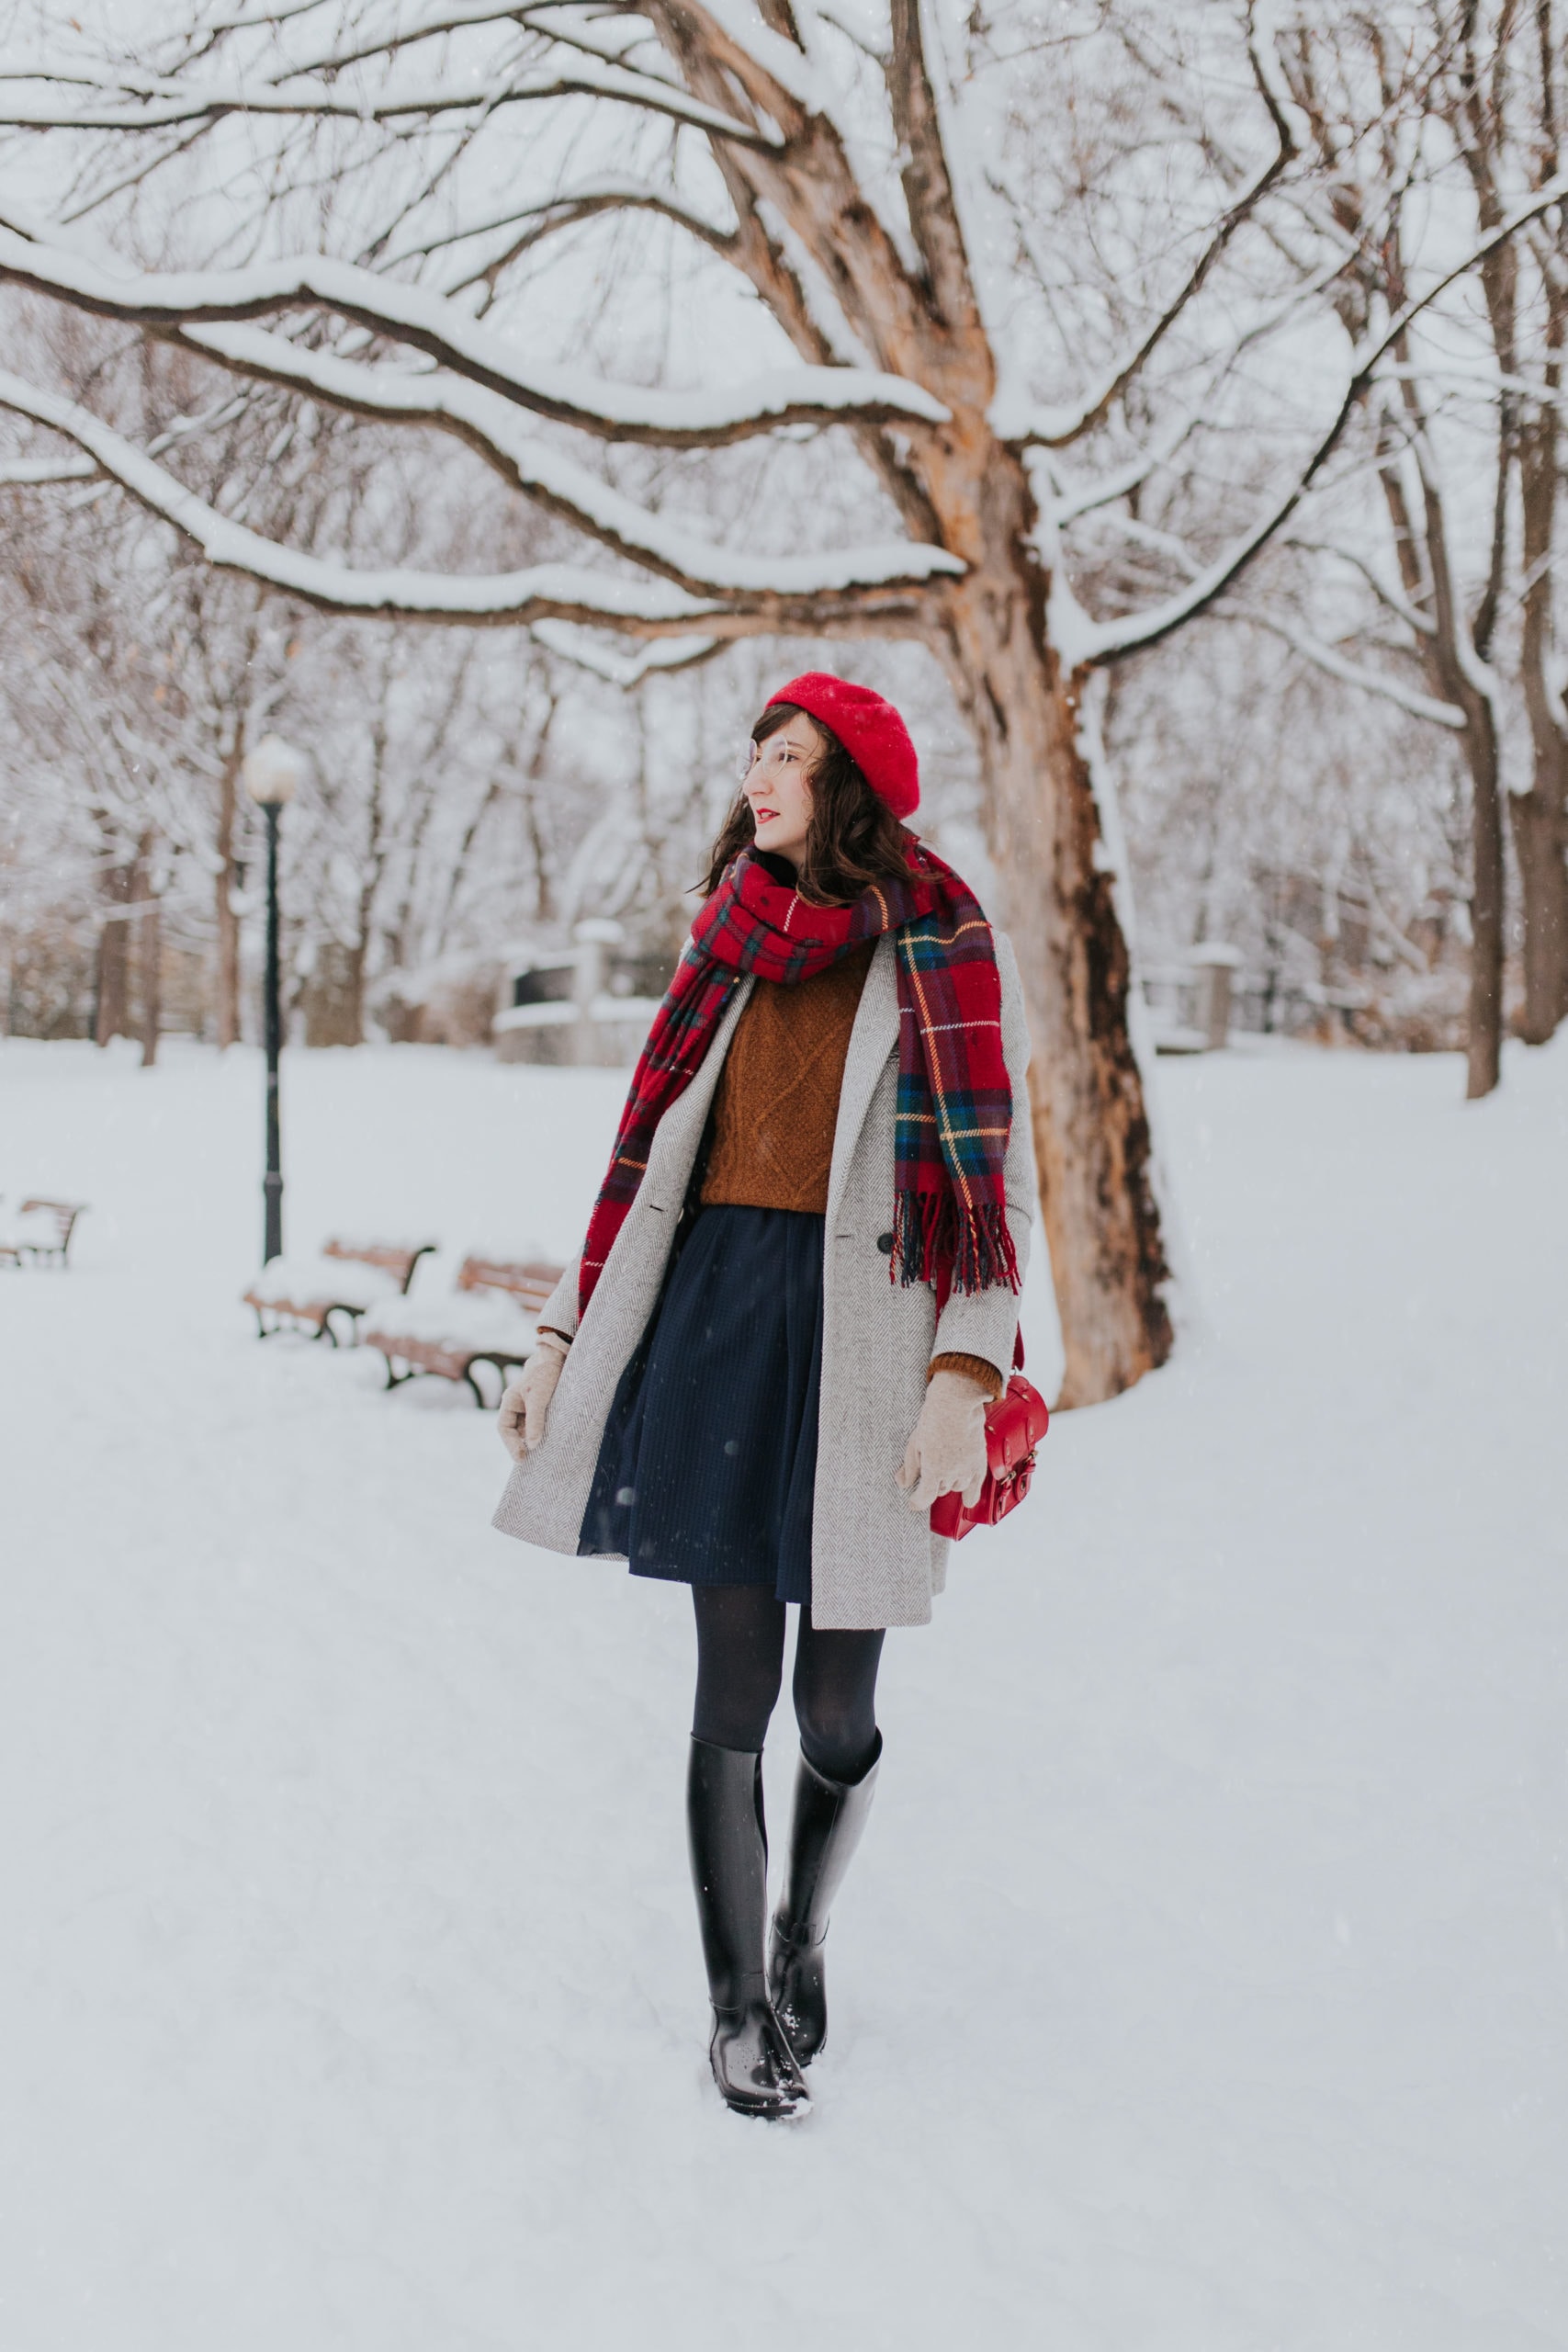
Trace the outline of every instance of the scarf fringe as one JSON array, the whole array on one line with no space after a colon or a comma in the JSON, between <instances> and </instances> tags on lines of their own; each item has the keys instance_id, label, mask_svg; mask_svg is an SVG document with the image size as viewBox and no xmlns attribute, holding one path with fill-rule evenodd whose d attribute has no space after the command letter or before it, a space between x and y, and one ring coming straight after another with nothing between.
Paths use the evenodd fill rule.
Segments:
<instances>
[{"instance_id":1,"label":"scarf fringe","mask_svg":"<svg viewBox=\"0 0 1568 2352\"><path fill-rule=\"evenodd\" d=\"M952 1191L928 1192L908 1188L896 1194L892 1269L902 1285L938 1282L942 1269L951 1268L951 1290L969 1295L1005 1285L1016 1293L1020 1287L1014 1250L1003 1204L989 1203L961 1212Z\"/></svg>"}]
</instances>

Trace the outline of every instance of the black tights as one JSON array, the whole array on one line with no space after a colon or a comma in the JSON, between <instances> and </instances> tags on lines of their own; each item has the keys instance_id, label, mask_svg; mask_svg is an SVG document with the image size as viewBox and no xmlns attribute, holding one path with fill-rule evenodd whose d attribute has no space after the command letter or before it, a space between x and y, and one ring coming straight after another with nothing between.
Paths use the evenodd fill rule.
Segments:
<instances>
[{"instance_id":1,"label":"black tights","mask_svg":"<svg viewBox=\"0 0 1568 2352\"><path fill-rule=\"evenodd\" d=\"M786 1610L766 1586L693 1586L698 1645L698 1666L693 1736L716 1746L745 1752L760 1751L781 1689ZM852 1783L863 1776L878 1750L874 1699L884 1631L818 1630L810 1624L808 1605L801 1609L793 1683L793 1699L804 1752L817 1770L830 1779Z\"/></svg>"}]
</instances>

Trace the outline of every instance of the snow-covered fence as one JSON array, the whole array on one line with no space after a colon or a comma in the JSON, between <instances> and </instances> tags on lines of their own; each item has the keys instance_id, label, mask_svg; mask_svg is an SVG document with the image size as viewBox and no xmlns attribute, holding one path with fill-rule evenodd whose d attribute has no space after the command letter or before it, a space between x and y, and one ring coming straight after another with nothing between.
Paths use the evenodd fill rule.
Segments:
<instances>
[{"instance_id":1,"label":"snow-covered fence","mask_svg":"<svg viewBox=\"0 0 1568 2352\"><path fill-rule=\"evenodd\" d=\"M504 1001L491 1024L499 1059L561 1065L615 1067L634 1060L645 1038L668 977L661 958L626 954L622 925L606 918L587 918L575 925L571 948L531 953L508 965Z\"/></svg>"},{"instance_id":2,"label":"snow-covered fence","mask_svg":"<svg viewBox=\"0 0 1568 2352\"><path fill-rule=\"evenodd\" d=\"M1238 976L1244 961L1240 949L1224 943L1205 942L1191 949L1182 962L1147 966L1142 974L1157 1052L1188 1053L1221 1049L1228 1043Z\"/></svg>"}]
</instances>

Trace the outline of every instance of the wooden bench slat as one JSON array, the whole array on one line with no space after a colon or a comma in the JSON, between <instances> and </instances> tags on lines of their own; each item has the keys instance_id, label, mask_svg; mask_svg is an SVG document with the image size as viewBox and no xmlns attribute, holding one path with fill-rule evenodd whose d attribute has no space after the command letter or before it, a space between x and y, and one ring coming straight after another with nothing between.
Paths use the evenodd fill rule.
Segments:
<instances>
[{"instance_id":1,"label":"wooden bench slat","mask_svg":"<svg viewBox=\"0 0 1568 2352\"><path fill-rule=\"evenodd\" d=\"M387 1362L389 1388L422 1373L467 1383L481 1408L487 1405L473 1371L480 1363L493 1365L500 1375L525 1362L530 1349L521 1344L515 1353L493 1343L475 1345L453 1336L434 1337L378 1329L372 1319L364 1335L367 1344L378 1348ZM455 1295L492 1290L513 1297L529 1314L536 1316L550 1297L564 1269L545 1262L495 1261L471 1256L463 1261L455 1284ZM400 1374L400 1363L410 1368Z\"/></svg>"},{"instance_id":2,"label":"wooden bench slat","mask_svg":"<svg viewBox=\"0 0 1568 2352\"><path fill-rule=\"evenodd\" d=\"M310 1329L315 1338L329 1337L335 1346L338 1338L330 1318L337 1314L347 1316L356 1336L358 1318L375 1308L336 1296L314 1296L304 1299L286 1299L261 1295L254 1283L243 1295L243 1302L254 1307L257 1317L259 1337L269 1336L265 1317L269 1313L275 1317L274 1330L287 1321ZM379 1242L361 1243L335 1236L324 1243L321 1258L370 1265L394 1277L403 1296L407 1295L415 1267L423 1257L436 1250L434 1242L415 1246Z\"/></svg>"},{"instance_id":3,"label":"wooden bench slat","mask_svg":"<svg viewBox=\"0 0 1568 2352\"><path fill-rule=\"evenodd\" d=\"M430 1243L415 1247L382 1242L358 1243L338 1236L326 1241L321 1253L324 1257L369 1264L391 1274L398 1280L403 1294L407 1295L415 1267L422 1257L432 1252L437 1245Z\"/></svg>"},{"instance_id":4,"label":"wooden bench slat","mask_svg":"<svg viewBox=\"0 0 1568 2352\"><path fill-rule=\"evenodd\" d=\"M20 1203L19 1216L42 1215L52 1219L56 1236L52 1242L23 1234L0 1235L0 1258L6 1258L19 1267L23 1258L58 1260L62 1268L67 1267L69 1248L76 1221L86 1211L86 1204L46 1196L32 1196Z\"/></svg>"}]
</instances>

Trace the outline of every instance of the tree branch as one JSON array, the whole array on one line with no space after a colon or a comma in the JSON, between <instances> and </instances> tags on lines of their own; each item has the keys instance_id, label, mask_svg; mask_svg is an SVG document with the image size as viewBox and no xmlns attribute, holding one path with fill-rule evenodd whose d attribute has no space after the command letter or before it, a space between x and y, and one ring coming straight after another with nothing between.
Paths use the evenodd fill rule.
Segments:
<instances>
[{"instance_id":1,"label":"tree branch","mask_svg":"<svg viewBox=\"0 0 1568 2352\"><path fill-rule=\"evenodd\" d=\"M1362 577L1382 605L1413 631L1427 637L1436 634L1437 623L1383 581L1370 563L1350 550L1334 543L1306 539L1292 535L1280 543L1306 553L1330 556L1349 565Z\"/></svg>"},{"instance_id":2,"label":"tree branch","mask_svg":"<svg viewBox=\"0 0 1568 2352\"><path fill-rule=\"evenodd\" d=\"M1201 408L1188 411L1166 433L1134 458L1101 477L1075 484L1063 480L1051 469L1054 490L1049 503L1051 521L1061 529L1080 517L1130 495L1158 471L1166 469L1202 421Z\"/></svg>"},{"instance_id":3,"label":"tree branch","mask_svg":"<svg viewBox=\"0 0 1568 2352\"><path fill-rule=\"evenodd\" d=\"M1177 291L1135 347L1115 364L1100 387L1075 410L1057 420L1041 419L1027 430L1004 435L1017 446L1066 447L1091 430L1129 387L1199 291L1235 235L1287 168L1297 150L1288 116L1263 62L1255 29L1249 36L1249 51L1258 84L1276 132L1276 153L1258 170L1222 215Z\"/></svg>"},{"instance_id":4,"label":"tree branch","mask_svg":"<svg viewBox=\"0 0 1568 2352\"><path fill-rule=\"evenodd\" d=\"M1407 332L1413 321L1454 283L1473 268L1498 244L1568 194L1568 174L1563 174L1536 191L1420 295L1408 300L1384 328L1361 343L1354 354L1352 370L1335 415L1293 481L1269 512L1229 550L1204 570L1186 591L1145 614L1111 623L1079 622L1074 632L1074 662L1111 661L1157 643L1226 592L1290 517L1340 441L1351 417L1371 385L1380 362Z\"/></svg>"},{"instance_id":5,"label":"tree branch","mask_svg":"<svg viewBox=\"0 0 1568 2352\"><path fill-rule=\"evenodd\" d=\"M633 657L610 653L565 624L547 620L536 624L532 632L536 639L552 653L626 691L637 685L650 673L663 674L703 664L723 650L728 640L719 636L680 637L656 640Z\"/></svg>"},{"instance_id":6,"label":"tree branch","mask_svg":"<svg viewBox=\"0 0 1568 2352\"><path fill-rule=\"evenodd\" d=\"M900 175L911 232L929 277L933 304L943 322L954 334L978 326L979 313L948 165L939 113L927 66L919 12L920 0L891 0L892 51L885 69L895 133L904 155Z\"/></svg>"},{"instance_id":7,"label":"tree branch","mask_svg":"<svg viewBox=\"0 0 1568 2352\"><path fill-rule=\"evenodd\" d=\"M763 127L748 125L662 81L584 55L581 61L547 76L518 77L497 87L481 81L465 88L435 82L371 97L355 98L331 86L294 90L288 85L234 83L193 89L161 76L123 74L112 82L61 73L39 62L0 68L0 83L52 85L66 81L113 91L121 103L65 107L52 104L0 100L0 128L53 129L139 133L186 123L214 123L234 115L384 123L456 113L494 113L503 107L569 96L588 96L634 106L750 148L773 149L781 142Z\"/></svg>"},{"instance_id":8,"label":"tree branch","mask_svg":"<svg viewBox=\"0 0 1568 2352\"><path fill-rule=\"evenodd\" d=\"M1465 713L1453 704L1443 702L1401 684L1397 679L1356 664L1309 632L1266 609L1224 599L1210 609L1219 616L1246 621L1276 636L1323 672L1349 685L1393 703L1407 714L1454 731L1462 731L1467 723Z\"/></svg>"},{"instance_id":9,"label":"tree branch","mask_svg":"<svg viewBox=\"0 0 1568 2352\"><path fill-rule=\"evenodd\" d=\"M99 469L87 458L41 459L11 458L0 460L0 487L30 487L96 480Z\"/></svg>"},{"instance_id":10,"label":"tree branch","mask_svg":"<svg viewBox=\"0 0 1568 2352\"><path fill-rule=\"evenodd\" d=\"M528 433L508 403L476 385L362 365L301 347L255 326L237 325L190 331L171 339L254 377L310 392L333 406L385 421L427 425L464 438L521 493L639 567L671 580L698 596L739 593L810 594L825 589L958 575L964 568L959 559L940 548L906 541L819 556L738 555L639 505L573 459Z\"/></svg>"},{"instance_id":11,"label":"tree branch","mask_svg":"<svg viewBox=\"0 0 1568 2352\"><path fill-rule=\"evenodd\" d=\"M725 638L801 629L845 633L923 634L930 629L929 592L907 577L853 580L840 562L836 578L825 572L817 585L739 589L705 598L663 581L626 582L571 565L549 564L506 575L458 577L391 569L361 571L276 543L220 514L130 443L78 405L0 371L0 404L71 440L152 513L183 533L214 566L235 571L330 612L377 617L405 617L477 625L529 625L543 618L568 621L643 638L703 635Z\"/></svg>"},{"instance_id":12,"label":"tree branch","mask_svg":"<svg viewBox=\"0 0 1568 2352\"><path fill-rule=\"evenodd\" d=\"M385 264L390 269L510 229L520 232L502 255L471 273L470 281L504 266L547 236L612 210L644 210L680 227L730 262L737 260L737 232L718 227L669 194L637 183L611 181L564 193L533 205L513 209L479 223L458 228L396 250ZM449 282L447 295L459 289Z\"/></svg>"},{"instance_id":13,"label":"tree branch","mask_svg":"<svg viewBox=\"0 0 1568 2352\"><path fill-rule=\"evenodd\" d=\"M210 322L247 321L305 305L321 305L378 334L421 351L456 376L537 413L604 437L673 448L720 446L787 424L828 424L862 419L909 427L946 421L943 404L904 378L829 367L778 371L736 393L674 392L604 385L581 371L561 368L525 369L512 356L507 341L438 295L321 255L306 255L226 271L120 276L75 251L47 241L30 220L24 234L0 225L0 277L66 301L73 307L149 330L189 330Z\"/></svg>"}]
</instances>

